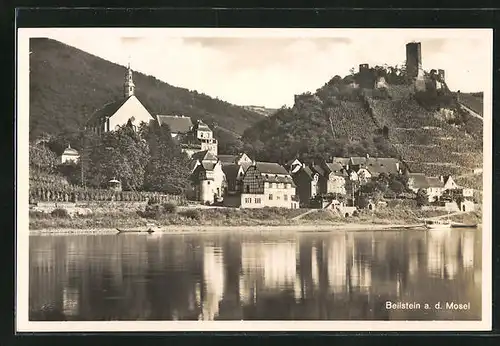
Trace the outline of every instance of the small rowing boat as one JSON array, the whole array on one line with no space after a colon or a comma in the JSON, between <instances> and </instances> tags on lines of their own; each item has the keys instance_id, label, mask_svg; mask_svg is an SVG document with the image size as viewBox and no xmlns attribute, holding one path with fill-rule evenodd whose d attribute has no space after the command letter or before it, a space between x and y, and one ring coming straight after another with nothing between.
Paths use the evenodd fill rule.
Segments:
<instances>
[{"instance_id":1,"label":"small rowing boat","mask_svg":"<svg viewBox=\"0 0 500 346\"><path fill-rule=\"evenodd\" d=\"M476 228L479 226L476 224L472 224L456 223L452 223L451 226L453 228Z\"/></svg>"},{"instance_id":2,"label":"small rowing boat","mask_svg":"<svg viewBox=\"0 0 500 346\"><path fill-rule=\"evenodd\" d=\"M451 228L451 222L448 220L440 220L436 219L434 220L426 220L424 226L428 229L447 229Z\"/></svg>"},{"instance_id":3,"label":"small rowing boat","mask_svg":"<svg viewBox=\"0 0 500 346\"><path fill-rule=\"evenodd\" d=\"M121 229L117 228L118 234L125 233L148 233L150 234L154 232L155 231L151 228L146 229L148 230L132 229Z\"/></svg>"}]
</instances>

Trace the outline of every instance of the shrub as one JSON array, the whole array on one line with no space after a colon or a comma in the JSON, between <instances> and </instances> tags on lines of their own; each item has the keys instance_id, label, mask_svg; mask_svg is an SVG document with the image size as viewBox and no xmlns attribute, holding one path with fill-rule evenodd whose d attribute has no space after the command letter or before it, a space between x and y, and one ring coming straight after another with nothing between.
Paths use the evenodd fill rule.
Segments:
<instances>
[{"instance_id":1,"label":"shrub","mask_svg":"<svg viewBox=\"0 0 500 346\"><path fill-rule=\"evenodd\" d=\"M177 205L174 203L170 202L168 203L164 203L163 205L163 209L165 213L175 213L177 210Z\"/></svg>"},{"instance_id":2,"label":"shrub","mask_svg":"<svg viewBox=\"0 0 500 346\"><path fill-rule=\"evenodd\" d=\"M61 218L69 218L70 216L67 210L62 208L56 208L51 212L51 216Z\"/></svg>"},{"instance_id":3,"label":"shrub","mask_svg":"<svg viewBox=\"0 0 500 346\"><path fill-rule=\"evenodd\" d=\"M201 214L199 210L195 209L189 209L181 213L184 216L188 218L198 220L201 218Z\"/></svg>"}]
</instances>

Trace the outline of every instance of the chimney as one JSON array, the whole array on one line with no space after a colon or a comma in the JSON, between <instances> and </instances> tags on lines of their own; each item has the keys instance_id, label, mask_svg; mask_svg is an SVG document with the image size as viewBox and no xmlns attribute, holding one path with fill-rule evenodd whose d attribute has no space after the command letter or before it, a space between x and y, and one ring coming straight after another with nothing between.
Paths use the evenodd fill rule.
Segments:
<instances>
[{"instance_id":1,"label":"chimney","mask_svg":"<svg viewBox=\"0 0 500 346\"><path fill-rule=\"evenodd\" d=\"M439 178L442 183L444 183L444 176L440 175Z\"/></svg>"}]
</instances>

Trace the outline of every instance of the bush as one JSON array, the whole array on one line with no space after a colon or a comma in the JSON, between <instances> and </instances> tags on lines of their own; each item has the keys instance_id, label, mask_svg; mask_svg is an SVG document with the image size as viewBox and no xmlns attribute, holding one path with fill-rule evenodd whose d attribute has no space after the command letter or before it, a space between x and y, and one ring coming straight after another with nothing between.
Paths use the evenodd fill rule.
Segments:
<instances>
[{"instance_id":1,"label":"bush","mask_svg":"<svg viewBox=\"0 0 500 346\"><path fill-rule=\"evenodd\" d=\"M185 211L180 214L186 217L191 219L200 220L201 216L201 214L199 210L195 209L189 209Z\"/></svg>"},{"instance_id":2,"label":"bush","mask_svg":"<svg viewBox=\"0 0 500 346\"><path fill-rule=\"evenodd\" d=\"M67 210L62 208L56 208L58 209L54 209L51 213L51 216L61 218L69 218L70 216Z\"/></svg>"},{"instance_id":3,"label":"bush","mask_svg":"<svg viewBox=\"0 0 500 346\"><path fill-rule=\"evenodd\" d=\"M163 211L166 213L175 213L177 210L177 205L174 203L170 202L168 203L164 203L163 206Z\"/></svg>"}]
</instances>

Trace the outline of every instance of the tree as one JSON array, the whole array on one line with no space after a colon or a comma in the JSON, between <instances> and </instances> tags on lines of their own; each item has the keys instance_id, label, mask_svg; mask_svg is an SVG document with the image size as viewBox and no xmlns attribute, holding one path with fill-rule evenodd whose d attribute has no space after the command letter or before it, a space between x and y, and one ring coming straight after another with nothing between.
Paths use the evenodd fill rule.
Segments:
<instances>
[{"instance_id":1,"label":"tree","mask_svg":"<svg viewBox=\"0 0 500 346\"><path fill-rule=\"evenodd\" d=\"M416 200L418 206L423 206L428 205L429 201L428 202L428 197L427 193L425 189L419 189L417 193Z\"/></svg>"},{"instance_id":2,"label":"tree","mask_svg":"<svg viewBox=\"0 0 500 346\"><path fill-rule=\"evenodd\" d=\"M99 187L107 183L110 179L114 178L120 180L125 190L137 190L143 185L146 166L149 160L149 150L148 143L142 139L138 133L128 126L123 126L116 131L108 132L103 135L95 146L90 149L88 164L89 168L88 175L90 179L88 179L89 184L95 187Z\"/></svg>"},{"instance_id":3,"label":"tree","mask_svg":"<svg viewBox=\"0 0 500 346\"><path fill-rule=\"evenodd\" d=\"M189 158L181 149L179 144L172 138L170 128L166 125L159 126L156 122L142 127L141 131L150 148L151 158L147 166L144 183L144 189L151 191L156 191L175 194L182 194L189 186Z\"/></svg>"},{"instance_id":4,"label":"tree","mask_svg":"<svg viewBox=\"0 0 500 346\"><path fill-rule=\"evenodd\" d=\"M43 144L29 143L29 164L30 170L34 170L41 171L47 173L52 173L55 171L57 164L57 159L56 154Z\"/></svg>"}]
</instances>

